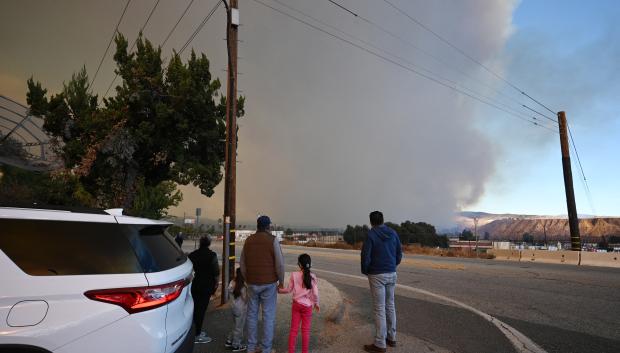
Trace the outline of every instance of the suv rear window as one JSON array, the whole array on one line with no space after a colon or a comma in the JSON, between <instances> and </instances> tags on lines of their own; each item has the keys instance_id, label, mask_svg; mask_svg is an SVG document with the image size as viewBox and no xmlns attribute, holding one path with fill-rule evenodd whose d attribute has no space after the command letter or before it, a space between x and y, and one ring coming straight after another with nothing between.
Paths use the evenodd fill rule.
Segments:
<instances>
[{"instance_id":1,"label":"suv rear window","mask_svg":"<svg viewBox=\"0 0 620 353\"><path fill-rule=\"evenodd\" d=\"M144 272L157 272L167 270L178 266L188 260L185 255L174 242L172 238L166 231L167 226L155 225L120 225L123 229L125 234L134 248Z\"/></svg>"},{"instance_id":2,"label":"suv rear window","mask_svg":"<svg viewBox=\"0 0 620 353\"><path fill-rule=\"evenodd\" d=\"M32 220L8 219L0 219L0 249L18 266L28 274L37 276L58 275L120 274L125 273L137 273L144 272L128 239L120 230L118 224L112 223L102 223Z\"/></svg>"}]
</instances>

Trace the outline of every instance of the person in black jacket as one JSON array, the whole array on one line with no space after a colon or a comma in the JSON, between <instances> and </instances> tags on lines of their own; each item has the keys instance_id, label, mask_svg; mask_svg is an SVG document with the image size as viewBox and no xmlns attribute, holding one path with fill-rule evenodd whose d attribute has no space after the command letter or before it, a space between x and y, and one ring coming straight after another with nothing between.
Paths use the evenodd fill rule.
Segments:
<instances>
[{"instance_id":1,"label":"person in black jacket","mask_svg":"<svg viewBox=\"0 0 620 353\"><path fill-rule=\"evenodd\" d=\"M204 319L210 298L215 292L218 286L220 270L216 253L209 249L211 241L208 235L200 239L200 245L198 249L189 254L189 259L192 261L194 270L194 277L191 290L194 301L194 306L193 321L195 329L195 343L208 343L212 340L202 329Z\"/></svg>"},{"instance_id":2,"label":"person in black jacket","mask_svg":"<svg viewBox=\"0 0 620 353\"><path fill-rule=\"evenodd\" d=\"M183 236L181 232L179 232L174 239L177 244L178 244L179 248L183 249L182 248L183 240L184 240Z\"/></svg>"}]
</instances>

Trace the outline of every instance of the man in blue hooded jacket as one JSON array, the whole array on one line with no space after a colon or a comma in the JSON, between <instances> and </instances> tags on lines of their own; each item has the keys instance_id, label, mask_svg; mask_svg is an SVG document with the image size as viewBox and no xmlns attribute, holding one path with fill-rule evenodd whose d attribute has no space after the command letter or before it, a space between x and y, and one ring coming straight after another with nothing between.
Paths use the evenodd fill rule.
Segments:
<instances>
[{"instance_id":1,"label":"man in blue hooded jacket","mask_svg":"<svg viewBox=\"0 0 620 353\"><path fill-rule=\"evenodd\" d=\"M378 211L374 211L369 214L371 226L361 252L361 272L368 276L373 301L376 333L374 343L363 347L366 352L386 352L387 345L396 347L396 315L394 299L394 291L397 278L396 267L400 264L402 257L402 251L399 237L395 231L384 224L383 214Z\"/></svg>"}]
</instances>

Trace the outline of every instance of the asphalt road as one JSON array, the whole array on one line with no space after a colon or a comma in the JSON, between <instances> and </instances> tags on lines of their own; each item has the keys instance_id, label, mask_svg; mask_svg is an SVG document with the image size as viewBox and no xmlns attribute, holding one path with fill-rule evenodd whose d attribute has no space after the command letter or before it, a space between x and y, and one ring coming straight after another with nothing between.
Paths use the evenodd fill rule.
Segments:
<instances>
[{"instance_id":1,"label":"asphalt road","mask_svg":"<svg viewBox=\"0 0 620 353\"><path fill-rule=\"evenodd\" d=\"M464 306L468 306L490 315L517 330L547 352L620 352L620 269L499 261L406 255L398 269L399 283L404 286L396 290L397 298L398 334L413 336L449 351L478 353L489 352L515 352L514 347L504 333L491 323ZM361 276L359 269L359 252L352 251L283 246L288 269L294 268L298 254L305 251L312 256L314 269L317 275L326 279L338 287L350 302L350 320L364 320L371 322L372 315L367 282ZM214 244L214 250L221 251L221 244ZM441 296L461 303L447 302ZM369 343L372 339L372 332L368 332L368 339Z\"/></svg>"}]
</instances>

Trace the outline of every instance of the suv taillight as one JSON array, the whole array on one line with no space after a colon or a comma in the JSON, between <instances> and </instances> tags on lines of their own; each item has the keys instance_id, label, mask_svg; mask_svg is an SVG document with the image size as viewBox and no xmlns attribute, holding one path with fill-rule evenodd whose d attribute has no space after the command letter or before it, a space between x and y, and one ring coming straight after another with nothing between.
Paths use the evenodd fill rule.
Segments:
<instances>
[{"instance_id":1,"label":"suv taillight","mask_svg":"<svg viewBox=\"0 0 620 353\"><path fill-rule=\"evenodd\" d=\"M109 289L91 290L84 293L86 297L92 300L118 305L131 314L156 308L165 305L179 297L182 292L183 288L191 282L191 277L167 284L154 286L126 288Z\"/></svg>"}]
</instances>

